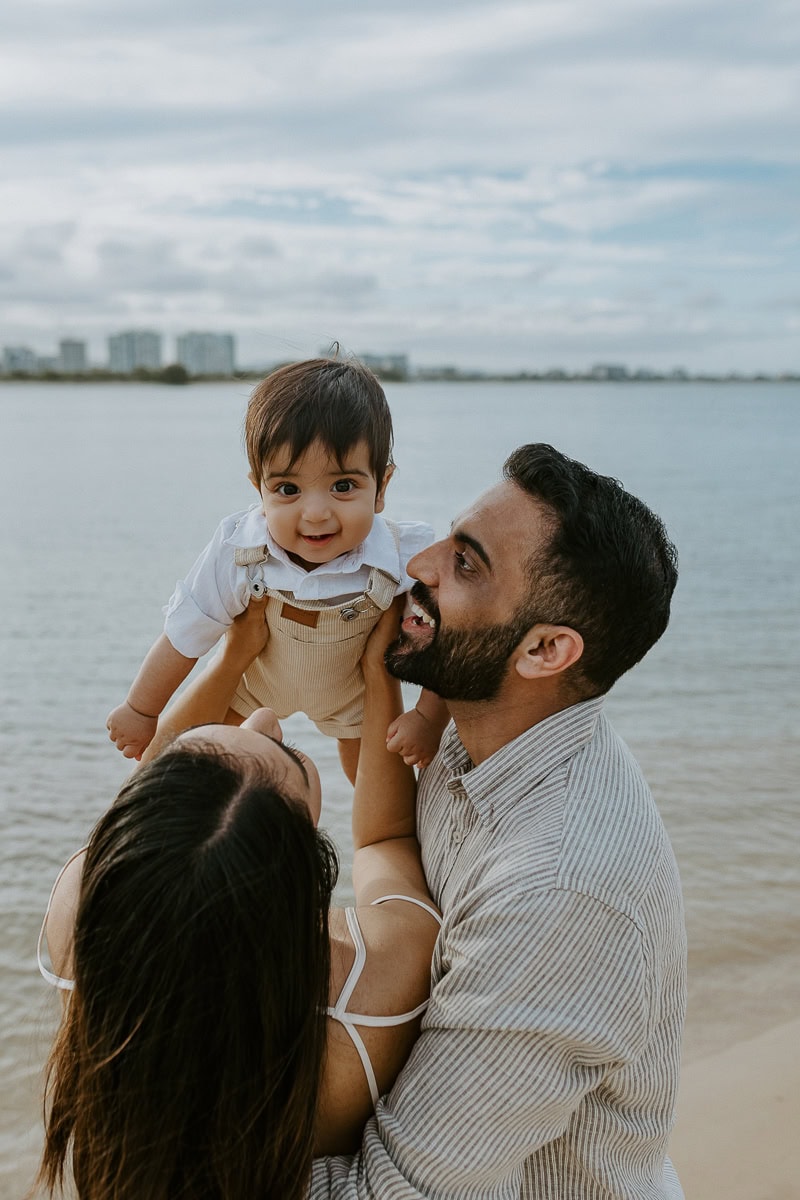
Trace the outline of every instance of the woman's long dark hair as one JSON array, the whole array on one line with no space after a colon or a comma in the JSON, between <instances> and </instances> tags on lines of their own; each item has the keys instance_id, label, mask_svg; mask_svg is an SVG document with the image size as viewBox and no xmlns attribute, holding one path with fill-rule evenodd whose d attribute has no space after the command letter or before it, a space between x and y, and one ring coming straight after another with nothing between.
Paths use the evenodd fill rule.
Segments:
<instances>
[{"instance_id":1,"label":"woman's long dark hair","mask_svg":"<svg viewBox=\"0 0 800 1200\"><path fill-rule=\"evenodd\" d=\"M234 759L197 742L168 750L132 777L93 832L84 864L74 936L74 989L47 1067L46 1140L39 1180L51 1191L62 1187L70 1162L80 1200L293 1200L303 1194L311 1164L315 1108L324 1053L330 960L328 909L339 864L327 838L316 830L304 805L279 791L258 759Z\"/></svg>"}]
</instances>

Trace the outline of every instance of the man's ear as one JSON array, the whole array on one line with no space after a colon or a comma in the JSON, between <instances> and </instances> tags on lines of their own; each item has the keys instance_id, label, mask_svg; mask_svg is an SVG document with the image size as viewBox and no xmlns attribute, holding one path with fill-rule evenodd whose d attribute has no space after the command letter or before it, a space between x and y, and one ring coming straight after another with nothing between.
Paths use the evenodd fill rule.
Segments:
<instances>
[{"instance_id":1,"label":"man's ear","mask_svg":"<svg viewBox=\"0 0 800 1200\"><path fill-rule=\"evenodd\" d=\"M388 463L380 487L376 495L374 511L378 513L383 511L385 504L385 492L389 482L395 470L395 465L392 463Z\"/></svg>"},{"instance_id":2,"label":"man's ear","mask_svg":"<svg viewBox=\"0 0 800 1200\"><path fill-rule=\"evenodd\" d=\"M525 679L543 679L553 677L567 670L582 656L584 645L583 638L577 631L568 626L537 624L530 629L517 646L513 657L514 669Z\"/></svg>"}]
</instances>

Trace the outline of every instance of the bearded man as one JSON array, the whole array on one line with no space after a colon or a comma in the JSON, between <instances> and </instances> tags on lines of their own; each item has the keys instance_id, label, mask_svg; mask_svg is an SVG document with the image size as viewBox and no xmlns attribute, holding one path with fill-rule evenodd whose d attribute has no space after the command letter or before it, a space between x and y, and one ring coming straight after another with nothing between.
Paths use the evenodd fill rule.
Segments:
<instances>
[{"instance_id":1,"label":"bearded man","mask_svg":"<svg viewBox=\"0 0 800 1200\"><path fill-rule=\"evenodd\" d=\"M412 1057L366 1127L360 1155L315 1162L311 1197L581 1200L674 1200L683 1194L666 1152L676 1099L685 998L686 945L680 884L671 846L640 769L603 714L603 697L619 677L642 658L665 630L677 576L675 551L659 519L616 481L596 474L545 444L515 450L504 466L504 480L459 516L448 537L411 559L413 611L386 657L390 672L446 698L453 719L431 766L421 773L417 829L428 883L444 919L433 960L431 1001Z\"/></svg>"}]
</instances>

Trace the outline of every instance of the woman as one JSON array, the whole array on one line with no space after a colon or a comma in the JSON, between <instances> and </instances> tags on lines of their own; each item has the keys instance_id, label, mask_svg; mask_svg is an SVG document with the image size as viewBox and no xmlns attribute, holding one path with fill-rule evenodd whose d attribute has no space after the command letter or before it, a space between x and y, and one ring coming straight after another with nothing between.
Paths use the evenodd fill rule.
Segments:
<instances>
[{"instance_id":1,"label":"woman","mask_svg":"<svg viewBox=\"0 0 800 1200\"><path fill-rule=\"evenodd\" d=\"M238 727L210 723L186 730L127 781L82 853L71 860L57 882L44 926L55 973L48 976L68 993L63 1022L48 1067L46 1140L40 1178L51 1192L63 1182L69 1159L81 1199L295 1197L303 1194L313 1154L352 1150L379 1095L389 1088L413 1045L429 988L430 960L440 923L425 887L414 830L414 772L385 748L385 730L401 709L399 687L383 670L383 650L396 631L397 617L390 610L371 638L363 661L368 701L353 805L355 910L328 909L337 871L336 852L316 827L320 804L319 778L312 762L284 743L272 712L260 710ZM170 712L172 728L220 717L244 667L263 646L266 634L258 604L250 603L216 661Z\"/></svg>"}]
</instances>

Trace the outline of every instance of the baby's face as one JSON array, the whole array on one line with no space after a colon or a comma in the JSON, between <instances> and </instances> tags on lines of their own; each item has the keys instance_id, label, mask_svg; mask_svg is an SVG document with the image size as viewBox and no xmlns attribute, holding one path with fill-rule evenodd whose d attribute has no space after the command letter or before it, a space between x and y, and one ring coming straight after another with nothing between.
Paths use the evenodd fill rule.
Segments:
<instances>
[{"instance_id":1,"label":"baby's face","mask_svg":"<svg viewBox=\"0 0 800 1200\"><path fill-rule=\"evenodd\" d=\"M321 443L315 441L289 469L289 448L277 452L265 463L263 479L258 483L254 480L262 498L263 509L271 535L295 563L309 570L355 548L370 533L375 513L383 510L383 488L379 493L376 479L371 469L368 444L363 440L348 451L342 464L337 463Z\"/></svg>"}]
</instances>

